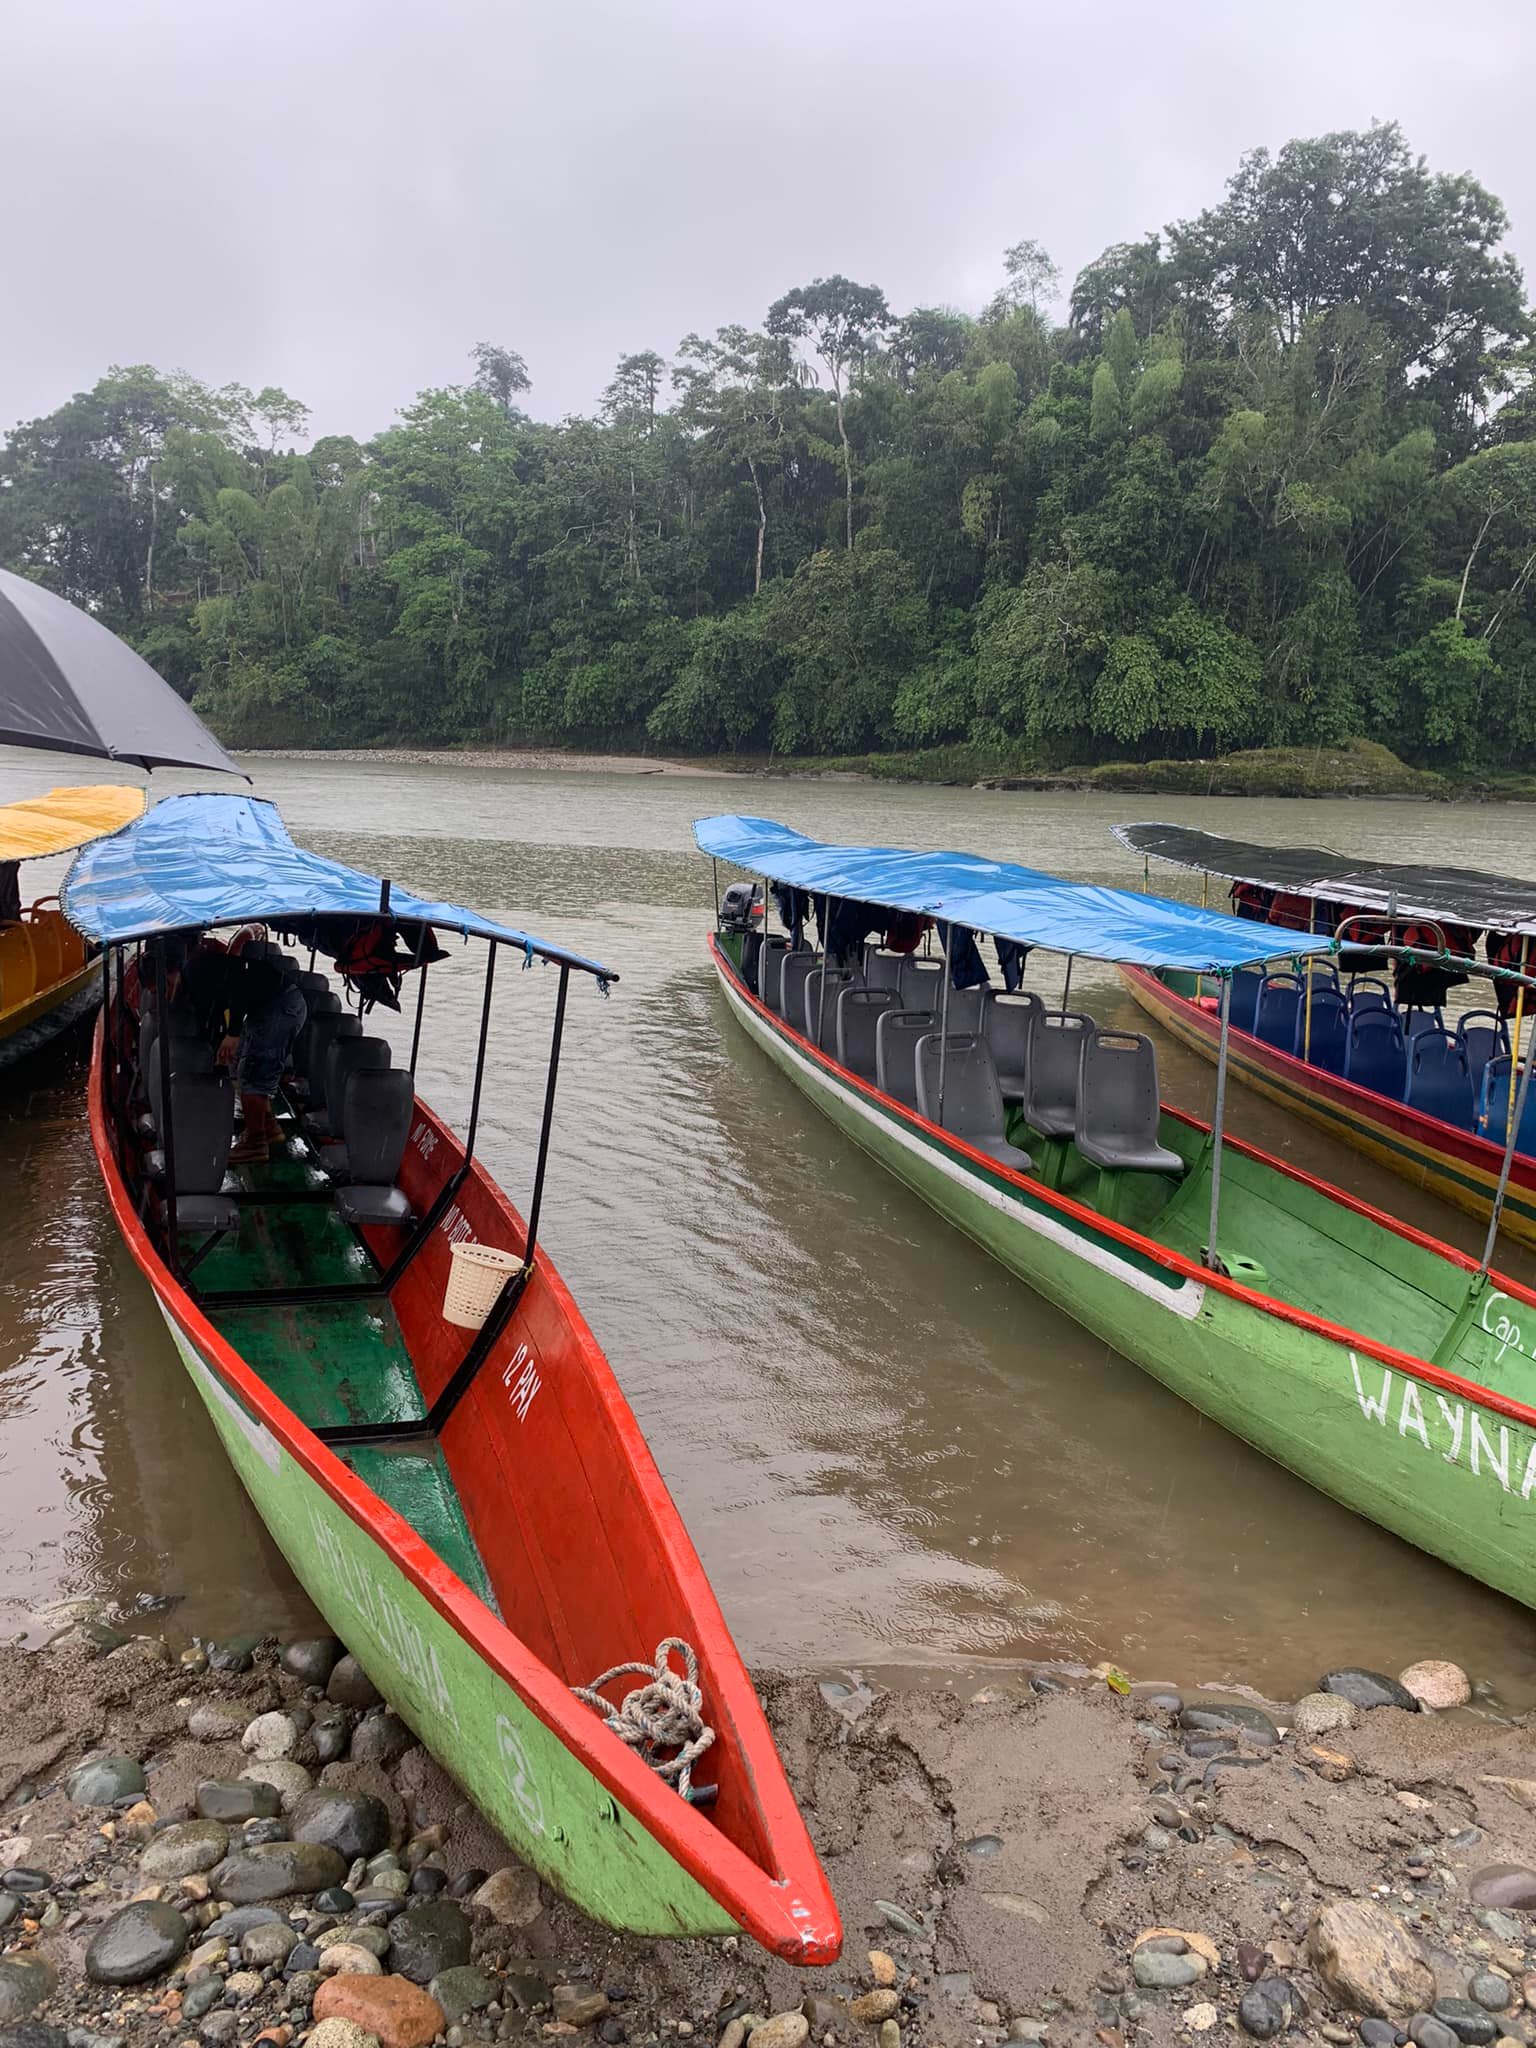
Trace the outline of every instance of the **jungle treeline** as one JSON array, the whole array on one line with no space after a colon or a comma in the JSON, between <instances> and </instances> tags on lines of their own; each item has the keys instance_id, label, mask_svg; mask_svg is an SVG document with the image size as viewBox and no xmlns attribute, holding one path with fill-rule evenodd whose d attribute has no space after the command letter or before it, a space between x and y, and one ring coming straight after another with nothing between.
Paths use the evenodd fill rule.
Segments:
<instances>
[{"instance_id":1,"label":"jungle treeline","mask_svg":"<svg viewBox=\"0 0 1536 2048\"><path fill-rule=\"evenodd\" d=\"M1028 239L1002 253L997 292L984 308L893 308L878 285L830 275L789 288L752 326L732 325L622 358L595 414L544 424L524 410L531 377L512 336L466 348L465 382L422 392L371 440L309 435L305 406L278 389L210 388L181 372L116 367L49 416L15 427L0 454L0 560L89 607L131 641L231 741L255 745L497 741L830 755L965 743L1056 764L1371 737L1428 766L1520 767L1536 756L1536 430L1531 319L1501 204L1471 177L1431 171L1392 123L1248 154L1207 212L1105 250L1064 293L1050 254Z\"/></svg>"}]
</instances>

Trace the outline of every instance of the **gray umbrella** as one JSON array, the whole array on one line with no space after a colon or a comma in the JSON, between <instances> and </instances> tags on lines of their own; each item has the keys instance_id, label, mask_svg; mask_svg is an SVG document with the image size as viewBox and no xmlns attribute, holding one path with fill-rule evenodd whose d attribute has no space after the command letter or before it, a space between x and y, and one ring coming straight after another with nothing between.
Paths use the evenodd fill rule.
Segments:
<instances>
[{"instance_id":1,"label":"gray umbrella","mask_svg":"<svg viewBox=\"0 0 1536 2048\"><path fill-rule=\"evenodd\" d=\"M181 697L129 646L84 611L31 582L0 569L0 742L112 759L144 766L173 765L244 775Z\"/></svg>"}]
</instances>

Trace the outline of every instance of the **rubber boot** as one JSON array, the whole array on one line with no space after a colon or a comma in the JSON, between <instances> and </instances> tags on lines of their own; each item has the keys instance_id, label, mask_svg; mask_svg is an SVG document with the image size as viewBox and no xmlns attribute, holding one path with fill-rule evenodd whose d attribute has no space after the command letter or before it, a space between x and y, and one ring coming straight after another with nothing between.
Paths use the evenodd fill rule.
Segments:
<instances>
[{"instance_id":1,"label":"rubber boot","mask_svg":"<svg viewBox=\"0 0 1536 2048\"><path fill-rule=\"evenodd\" d=\"M241 1099L244 1122L244 1136L232 1149L228 1158L231 1165L266 1162L269 1158L271 1144L282 1135L267 1097L243 1092Z\"/></svg>"}]
</instances>

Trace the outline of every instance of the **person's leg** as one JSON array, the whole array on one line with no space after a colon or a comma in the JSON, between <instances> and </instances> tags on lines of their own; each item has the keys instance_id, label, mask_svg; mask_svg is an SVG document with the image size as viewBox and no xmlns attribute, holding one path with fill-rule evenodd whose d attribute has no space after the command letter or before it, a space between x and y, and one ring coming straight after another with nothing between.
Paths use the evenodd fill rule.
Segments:
<instances>
[{"instance_id":1,"label":"person's leg","mask_svg":"<svg viewBox=\"0 0 1536 2048\"><path fill-rule=\"evenodd\" d=\"M308 1015L303 997L298 989L287 986L247 1020L239 1064L239 1083L244 1120L244 1136L230 1153L231 1164L259 1163L269 1158L271 1145L281 1140L282 1132L271 1106L278 1087L295 1037Z\"/></svg>"}]
</instances>

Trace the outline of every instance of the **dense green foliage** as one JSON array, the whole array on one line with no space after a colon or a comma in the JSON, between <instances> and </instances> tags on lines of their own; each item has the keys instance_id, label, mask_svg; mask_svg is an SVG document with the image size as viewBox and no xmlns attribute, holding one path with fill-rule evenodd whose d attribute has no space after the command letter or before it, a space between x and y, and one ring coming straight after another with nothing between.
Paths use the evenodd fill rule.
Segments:
<instances>
[{"instance_id":1,"label":"dense green foliage","mask_svg":"<svg viewBox=\"0 0 1536 2048\"><path fill-rule=\"evenodd\" d=\"M130 637L226 736L256 744L513 739L826 754L969 746L1050 761L1169 756L1370 736L1430 766L1504 765L1536 756L1536 403L1528 393L1532 330L1500 203L1469 178L1431 174L1390 124L1250 154L1209 212L1105 253L1076 279L1066 326L1046 319L1058 276L1034 241L1006 251L1002 286L979 316L933 307L895 314L878 288L831 276L786 292L756 331L736 326L621 360L597 416L541 425L519 409L530 373L513 349L478 345L469 384L424 392L369 444L329 436L300 453L307 414L281 391L217 390L141 367L114 371L50 416L16 428L0 456L0 559L86 604Z\"/></svg>"}]
</instances>

